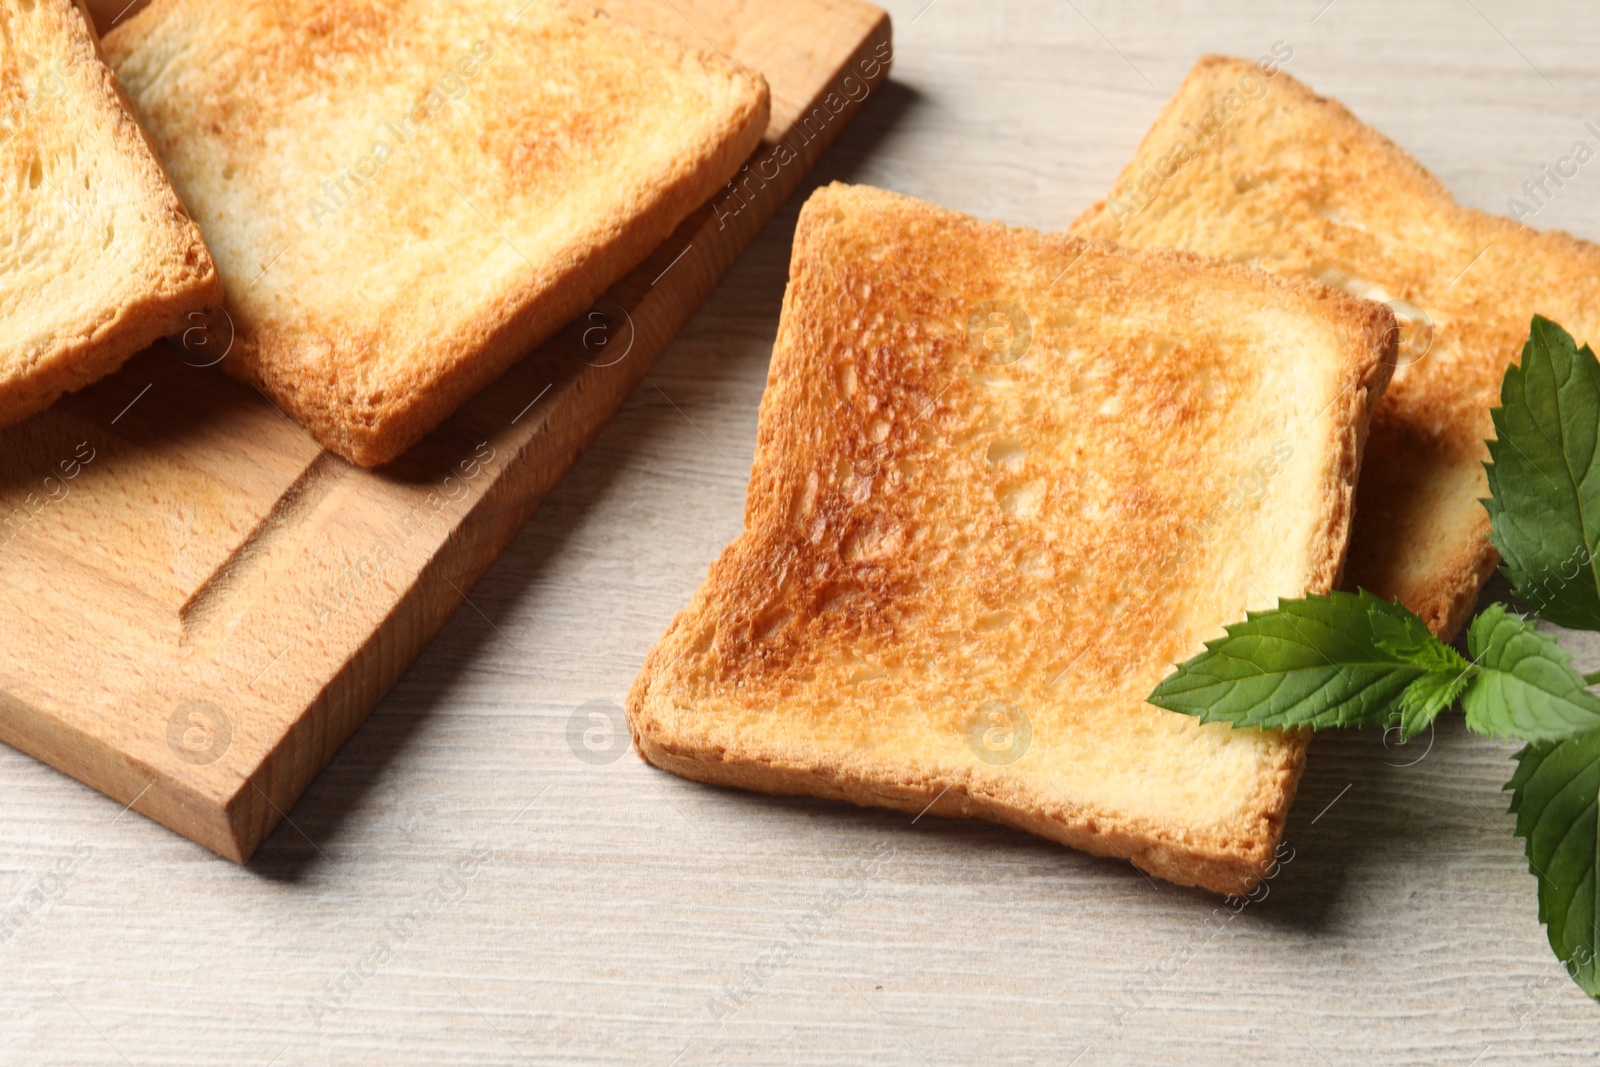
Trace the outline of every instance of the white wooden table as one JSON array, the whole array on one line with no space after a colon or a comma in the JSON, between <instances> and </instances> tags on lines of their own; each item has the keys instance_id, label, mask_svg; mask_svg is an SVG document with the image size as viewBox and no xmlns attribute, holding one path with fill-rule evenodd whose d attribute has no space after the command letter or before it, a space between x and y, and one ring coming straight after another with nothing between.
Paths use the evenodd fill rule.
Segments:
<instances>
[{"instance_id":1,"label":"white wooden table","mask_svg":"<svg viewBox=\"0 0 1600 1067\"><path fill-rule=\"evenodd\" d=\"M1502 794L1511 747L1468 736L1453 718L1428 748L1387 749L1376 736L1319 737L1286 834L1295 852L1262 901L1223 922L1217 900L996 827L721 792L663 775L618 747L597 755L570 739L596 703L619 705L643 656L739 525L761 391L778 314L797 199L771 226L444 631L243 870L17 753L0 754L0 1064L76 1064L895 1063L1593 1064L1600 1055L1600 1010L1570 984L1548 950ZM1192 61L1209 50L1256 56L1285 40L1295 51L1285 69L1346 103L1414 153L1468 203L1496 210L1600 119L1600 17L1587 2L1285 0L1248 4L913 0L896 4L896 75L815 175L868 182L1011 223L1061 229L1109 183ZM1600 239L1600 162L1582 171L1533 222ZM871 877L852 876L859 859L881 857Z\"/></svg>"}]
</instances>

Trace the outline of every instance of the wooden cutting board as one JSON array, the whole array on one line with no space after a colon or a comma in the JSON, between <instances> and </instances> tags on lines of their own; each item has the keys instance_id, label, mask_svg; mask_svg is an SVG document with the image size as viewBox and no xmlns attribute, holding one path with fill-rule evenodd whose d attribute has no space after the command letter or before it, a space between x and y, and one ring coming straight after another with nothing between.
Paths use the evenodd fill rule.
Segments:
<instances>
[{"instance_id":1,"label":"wooden cutting board","mask_svg":"<svg viewBox=\"0 0 1600 1067\"><path fill-rule=\"evenodd\" d=\"M234 861L245 861L425 645L830 143L887 75L891 47L888 15L857 0L611 0L611 13L720 53L766 77L772 92L772 124L747 169L586 314L473 400L410 454L380 471L361 470L322 450L260 394L217 370L232 335L225 314L195 321L186 334L135 357L123 371L0 437L0 738Z\"/></svg>"}]
</instances>

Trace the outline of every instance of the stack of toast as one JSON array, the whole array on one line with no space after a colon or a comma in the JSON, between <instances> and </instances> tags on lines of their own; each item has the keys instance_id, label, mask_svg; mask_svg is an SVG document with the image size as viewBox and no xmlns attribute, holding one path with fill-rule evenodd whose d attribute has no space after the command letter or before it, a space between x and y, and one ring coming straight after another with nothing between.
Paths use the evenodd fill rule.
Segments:
<instances>
[{"instance_id":1,"label":"stack of toast","mask_svg":"<svg viewBox=\"0 0 1600 1067\"><path fill-rule=\"evenodd\" d=\"M800 218L741 533L647 659L628 707L640 754L661 767L700 781L1004 822L1197 887L1243 894L1269 873L1306 751L1302 734L1204 725L1145 701L1160 678L1247 612L1342 584L1403 602L1447 640L1460 628L1493 566L1482 464L1497 385L1536 311L1596 337L1600 247L1464 208L1404 151L1272 64L1208 57L1196 65L1112 190L1062 237L1004 228L874 190L836 186L816 193Z\"/></svg>"},{"instance_id":2,"label":"stack of toast","mask_svg":"<svg viewBox=\"0 0 1600 1067\"><path fill-rule=\"evenodd\" d=\"M1059 236L1003 227L871 188L830 185L801 211L741 533L647 659L628 700L638 750L658 766L704 782L1001 821L1189 885L1242 894L1269 872L1305 757L1304 735L1206 725L1147 703L1156 682L1230 622L1283 598L1358 586L1405 603L1446 638L1459 628L1496 559L1479 499L1494 390L1535 311L1595 337L1600 247L1466 209L1400 148L1268 63L1209 57L1196 65L1108 196ZM367 467L394 459L629 271L737 171L765 131L770 95L760 75L565 0L490 7L474 0L394 0L356 7L333 0L154 0L98 41L80 0L36 0L0 10L0 155L13 189L0 230L0 425L21 421L215 308L233 323L224 369L252 384L330 450Z\"/></svg>"}]
</instances>

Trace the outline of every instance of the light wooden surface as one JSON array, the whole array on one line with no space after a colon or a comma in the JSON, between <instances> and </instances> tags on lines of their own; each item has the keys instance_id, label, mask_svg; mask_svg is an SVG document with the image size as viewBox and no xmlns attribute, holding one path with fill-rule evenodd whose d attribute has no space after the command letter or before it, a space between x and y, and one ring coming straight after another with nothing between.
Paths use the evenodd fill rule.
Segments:
<instances>
[{"instance_id":1,"label":"light wooden surface","mask_svg":"<svg viewBox=\"0 0 1600 1067\"><path fill-rule=\"evenodd\" d=\"M658 773L605 741L606 703L619 704L645 652L738 527L765 368L783 289L793 200L759 239L435 640L244 869L224 862L25 756L0 749L0 901L18 920L0 931L0 1062L35 1064L907 1063L1249 1064L1590 1064L1600 1055L1600 1010L1569 984L1548 950L1502 794L1511 746L1467 736L1454 718L1432 739L1396 750L1372 735L1319 737L1286 833L1294 852L1263 900L1224 920L1213 897L1150 883L1131 869L994 827L721 792ZM1496 210L1600 119L1600 23L1586 3L1343 0L1288 3L1153 5L942 0L895 4L896 70L814 176L863 180L1009 222L1059 229L1106 188L1192 60L1206 50L1258 56L1283 39L1296 49L1285 69L1344 101L1418 156L1468 203ZM1590 163L1532 222L1600 239L1600 163Z\"/></svg>"},{"instance_id":2,"label":"light wooden surface","mask_svg":"<svg viewBox=\"0 0 1600 1067\"><path fill-rule=\"evenodd\" d=\"M246 859L454 609L582 448L627 395L884 76L891 44L882 10L853 0L803 0L782 11L729 0L696 0L691 24L663 0L624 0L613 8L762 72L774 90L770 126L744 174L681 224L662 246L561 334L472 400L402 459L379 470L361 470L322 450L257 391L226 380L210 366L226 358L233 331L225 311L196 321L176 344L159 345L107 380L0 436L0 607L9 619L0 648L0 737L233 860Z\"/></svg>"}]
</instances>

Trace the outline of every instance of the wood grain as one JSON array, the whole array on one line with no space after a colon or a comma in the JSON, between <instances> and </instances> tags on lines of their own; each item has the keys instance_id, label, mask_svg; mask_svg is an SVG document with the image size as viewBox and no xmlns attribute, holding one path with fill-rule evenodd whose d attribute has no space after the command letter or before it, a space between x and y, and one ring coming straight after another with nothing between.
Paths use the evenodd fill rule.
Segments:
<instances>
[{"instance_id":1,"label":"wood grain","mask_svg":"<svg viewBox=\"0 0 1600 1067\"><path fill-rule=\"evenodd\" d=\"M420 657L245 867L228 864L15 750L0 749L0 1063L35 1065L502 1065L959 1064L1478 1067L1593 1064L1600 1017L1550 956L1502 793L1513 746L1469 736L1447 715L1430 748L1395 750L1373 735L1318 737L1286 833L1295 854L1264 899L1225 923L1210 921L1216 898L1148 883L1133 870L995 827L713 790L655 771L620 748L596 764L576 758L568 730L591 702L619 704L645 655L738 529L800 190L780 211ZM807 179L865 181L1013 224L1060 230L1106 189L1198 54L1255 55L1291 41L1290 73L1344 102L1415 154L1467 202L1492 210L1567 150L1600 105L1600 22L1579 2L1315 0L1134 4L1105 0L893 0L896 71ZM1592 162L1532 222L1600 239L1600 172ZM497 854L403 941L388 933L479 843ZM709 1006L760 968L764 979L736 1012L715 1018ZM897 851L860 890L848 871L882 841ZM342 982L347 992L331 1015L310 1006ZM381 937L393 955L359 974Z\"/></svg>"},{"instance_id":2,"label":"wood grain","mask_svg":"<svg viewBox=\"0 0 1600 1067\"><path fill-rule=\"evenodd\" d=\"M124 371L0 437L0 600L11 622L0 655L0 738L233 860L246 860L464 596L887 72L889 24L881 10L853 0L807 0L777 10L733 0L701 0L678 8L663 0L621 0L613 12L718 51L765 76L773 88L772 124L748 166L644 263L568 328L475 399L404 458L378 471L361 470L322 450L256 391L224 381L211 364L225 356L232 328L223 312L133 360Z\"/></svg>"}]
</instances>

